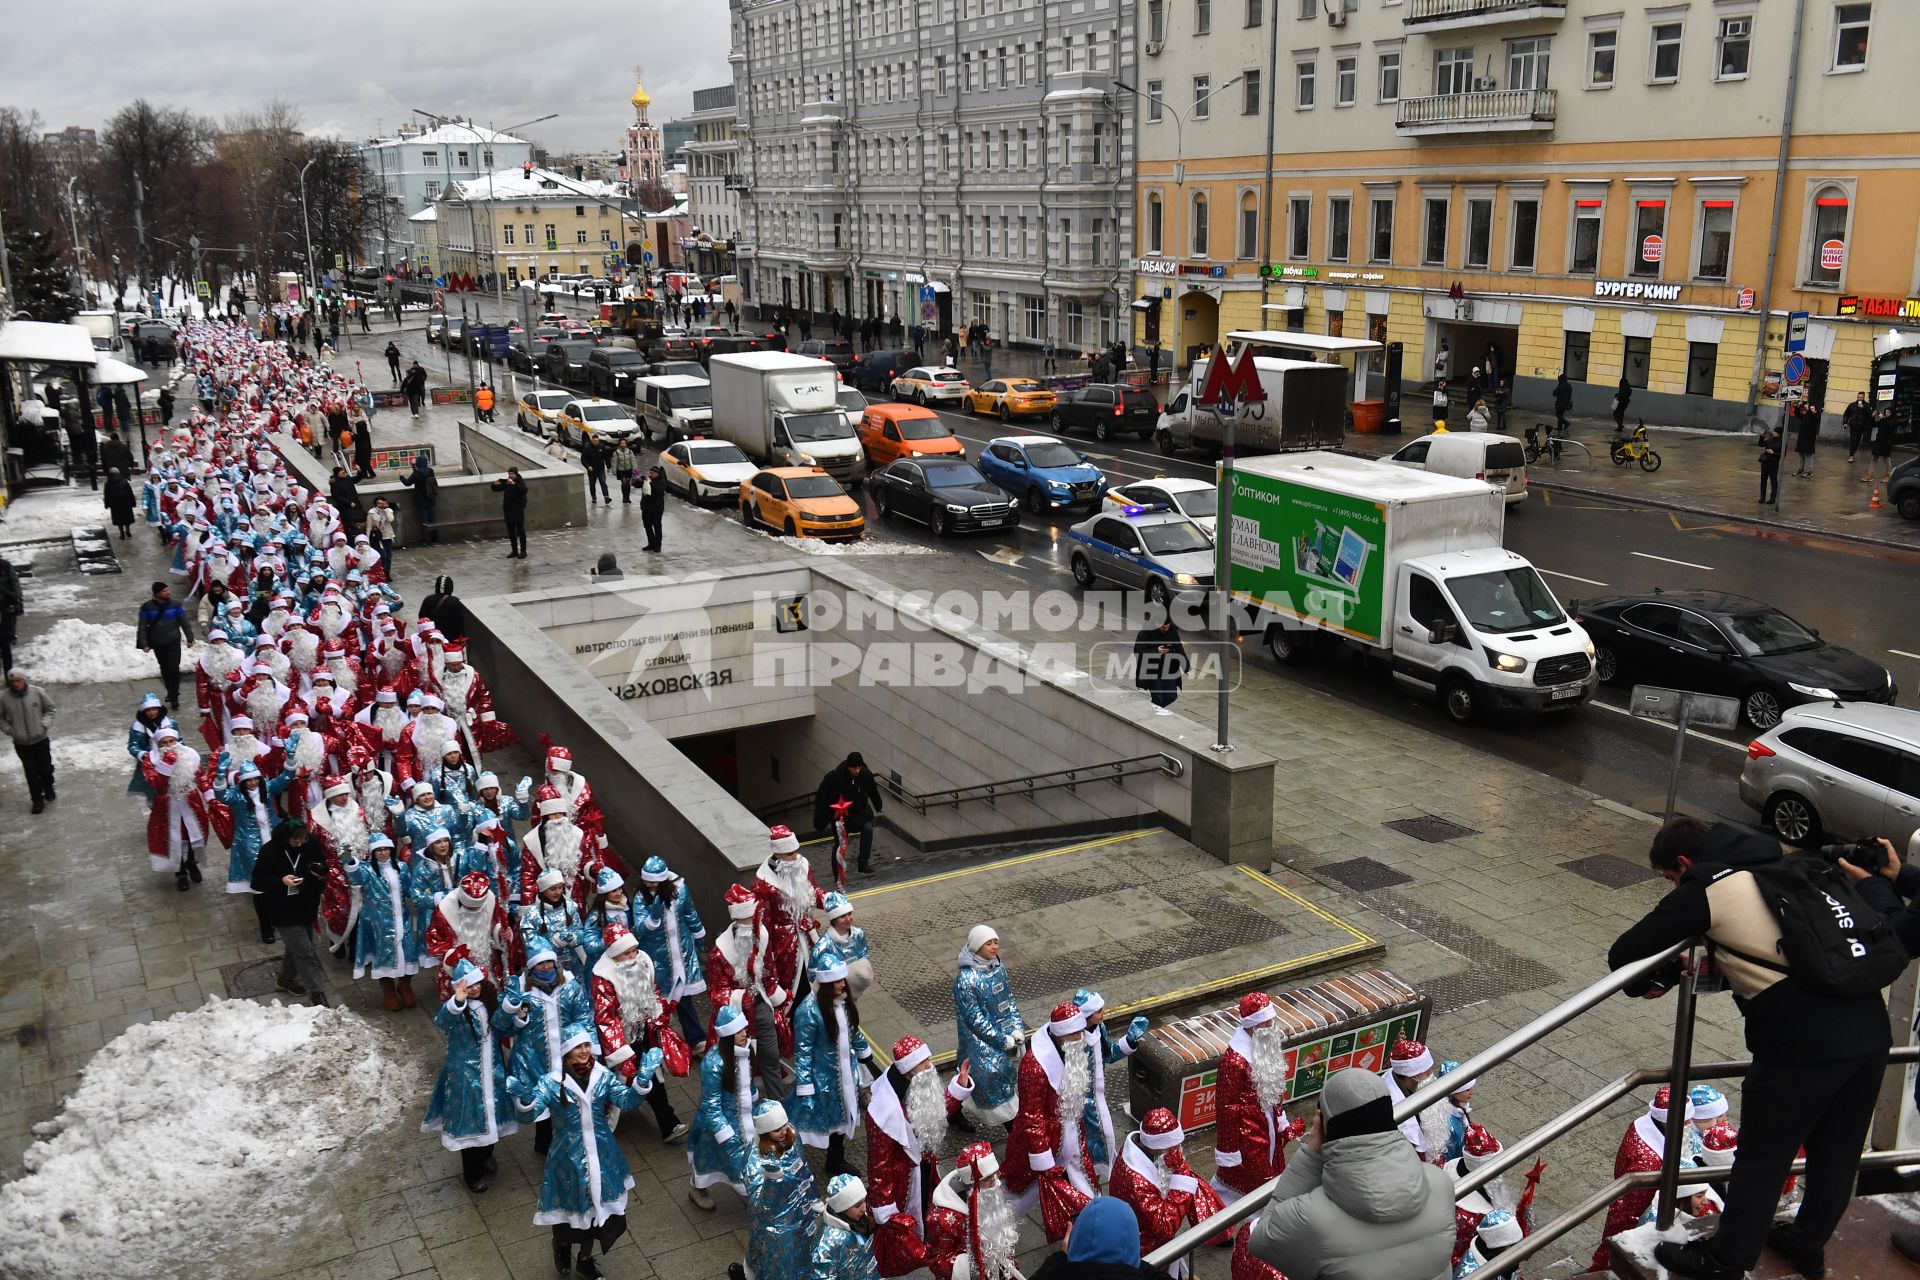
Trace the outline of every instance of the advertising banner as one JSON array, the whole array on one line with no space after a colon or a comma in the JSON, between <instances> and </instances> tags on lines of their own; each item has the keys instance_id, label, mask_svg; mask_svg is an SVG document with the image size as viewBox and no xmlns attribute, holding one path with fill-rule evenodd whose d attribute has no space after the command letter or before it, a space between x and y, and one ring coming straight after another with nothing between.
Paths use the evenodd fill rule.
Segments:
<instances>
[{"instance_id":1,"label":"advertising banner","mask_svg":"<svg viewBox=\"0 0 1920 1280\"><path fill-rule=\"evenodd\" d=\"M1378 642L1384 632L1383 606L1386 596L1385 509L1375 502L1321 491L1271 477L1236 472L1230 502L1230 585L1233 596L1368 642Z\"/></svg>"}]
</instances>

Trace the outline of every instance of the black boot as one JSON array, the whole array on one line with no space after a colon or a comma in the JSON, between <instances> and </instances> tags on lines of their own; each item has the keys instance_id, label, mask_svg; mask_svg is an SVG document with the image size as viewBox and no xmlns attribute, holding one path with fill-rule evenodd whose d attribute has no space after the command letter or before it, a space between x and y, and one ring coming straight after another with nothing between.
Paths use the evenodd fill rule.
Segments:
<instances>
[{"instance_id":1,"label":"black boot","mask_svg":"<svg viewBox=\"0 0 1920 1280\"><path fill-rule=\"evenodd\" d=\"M190 857L186 864L186 870L193 884L202 883L203 877L201 868L196 858Z\"/></svg>"},{"instance_id":2,"label":"black boot","mask_svg":"<svg viewBox=\"0 0 1920 1280\"><path fill-rule=\"evenodd\" d=\"M582 1280L600 1280L602 1273L591 1256L592 1243L590 1241L581 1245L573 1273Z\"/></svg>"},{"instance_id":3,"label":"black boot","mask_svg":"<svg viewBox=\"0 0 1920 1280\"><path fill-rule=\"evenodd\" d=\"M556 1236L552 1243L552 1254L555 1270L558 1276L564 1279L572 1273L572 1249L570 1245Z\"/></svg>"},{"instance_id":4,"label":"black boot","mask_svg":"<svg viewBox=\"0 0 1920 1280\"><path fill-rule=\"evenodd\" d=\"M1824 1248L1819 1246L1809 1247L1799 1241L1793 1233L1792 1223L1773 1226L1765 1237L1767 1245L1791 1264L1802 1276L1817 1280L1825 1275Z\"/></svg>"},{"instance_id":5,"label":"black boot","mask_svg":"<svg viewBox=\"0 0 1920 1280\"><path fill-rule=\"evenodd\" d=\"M188 870L183 869L176 873L176 887L179 892L187 892L190 888L190 882Z\"/></svg>"}]
</instances>

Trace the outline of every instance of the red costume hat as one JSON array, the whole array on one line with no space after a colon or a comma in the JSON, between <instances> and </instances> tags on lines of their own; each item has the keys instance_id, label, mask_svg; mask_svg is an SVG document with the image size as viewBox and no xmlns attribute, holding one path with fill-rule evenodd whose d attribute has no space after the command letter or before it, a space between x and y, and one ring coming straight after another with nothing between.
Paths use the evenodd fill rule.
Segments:
<instances>
[{"instance_id":1,"label":"red costume hat","mask_svg":"<svg viewBox=\"0 0 1920 1280\"><path fill-rule=\"evenodd\" d=\"M1501 1151L1502 1147L1498 1139L1478 1123L1469 1125L1463 1144L1463 1164L1468 1171L1476 1169L1487 1160Z\"/></svg>"},{"instance_id":2,"label":"red costume hat","mask_svg":"<svg viewBox=\"0 0 1920 1280\"><path fill-rule=\"evenodd\" d=\"M910 1035L899 1038L892 1046L892 1055L895 1067L904 1075L931 1058L930 1048L919 1038Z\"/></svg>"},{"instance_id":3,"label":"red costume hat","mask_svg":"<svg viewBox=\"0 0 1920 1280\"><path fill-rule=\"evenodd\" d=\"M1184 1132L1172 1112L1165 1108L1155 1108L1146 1115L1142 1123L1140 1141L1143 1146L1151 1150L1162 1151L1178 1147L1184 1142Z\"/></svg>"},{"instance_id":4,"label":"red costume hat","mask_svg":"<svg viewBox=\"0 0 1920 1280\"><path fill-rule=\"evenodd\" d=\"M1408 1077L1417 1076L1433 1069L1434 1063L1432 1055L1424 1044L1403 1036L1394 1043L1391 1052L1391 1069L1394 1074Z\"/></svg>"},{"instance_id":5,"label":"red costume hat","mask_svg":"<svg viewBox=\"0 0 1920 1280\"><path fill-rule=\"evenodd\" d=\"M477 906L487 898L490 893L490 881L485 873L474 871L462 876L460 883L460 892L470 905Z\"/></svg>"},{"instance_id":6,"label":"red costume hat","mask_svg":"<svg viewBox=\"0 0 1920 1280\"><path fill-rule=\"evenodd\" d=\"M1051 1013L1047 1029L1054 1036L1065 1036L1083 1032L1086 1028L1085 1014L1080 1008L1069 1001L1057 1005Z\"/></svg>"},{"instance_id":7,"label":"red costume hat","mask_svg":"<svg viewBox=\"0 0 1920 1280\"><path fill-rule=\"evenodd\" d=\"M737 920L751 920L755 913L755 900L753 894L746 886L737 883L729 885L724 896L730 919Z\"/></svg>"},{"instance_id":8,"label":"red costume hat","mask_svg":"<svg viewBox=\"0 0 1920 1280\"><path fill-rule=\"evenodd\" d=\"M1257 991L1246 994L1241 998L1238 1008L1239 1019L1242 1027L1250 1030L1272 1020L1275 1016L1271 999L1266 993Z\"/></svg>"}]
</instances>

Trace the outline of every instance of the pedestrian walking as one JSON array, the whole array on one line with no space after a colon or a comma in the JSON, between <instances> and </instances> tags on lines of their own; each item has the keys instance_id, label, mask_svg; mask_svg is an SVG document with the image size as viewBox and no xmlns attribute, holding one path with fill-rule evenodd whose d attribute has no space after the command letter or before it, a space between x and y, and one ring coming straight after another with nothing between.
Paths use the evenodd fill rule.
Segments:
<instances>
[{"instance_id":1,"label":"pedestrian walking","mask_svg":"<svg viewBox=\"0 0 1920 1280\"><path fill-rule=\"evenodd\" d=\"M1043 347L1043 362L1044 372L1051 374L1057 374L1057 357L1058 351L1056 341L1051 333L1046 337Z\"/></svg>"},{"instance_id":2,"label":"pedestrian walking","mask_svg":"<svg viewBox=\"0 0 1920 1280\"><path fill-rule=\"evenodd\" d=\"M1508 422L1512 399L1511 383L1503 377L1490 391L1488 399L1494 422L1494 429L1504 435L1508 430Z\"/></svg>"},{"instance_id":3,"label":"pedestrian walking","mask_svg":"<svg viewBox=\"0 0 1920 1280\"><path fill-rule=\"evenodd\" d=\"M853 751L835 768L822 777L814 798L814 830L830 831L834 823L836 805L842 803L851 805L843 813L849 841L858 836L857 869L864 874L874 874L870 865L874 823L884 807L880 791L860 752Z\"/></svg>"},{"instance_id":4,"label":"pedestrian walking","mask_svg":"<svg viewBox=\"0 0 1920 1280\"><path fill-rule=\"evenodd\" d=\"M1848 404L1843 412L1842 422L1847 434L1848 444L1847 464L1852 465L1862 443L1868 439L1872 428L1873 416L1871 407L1867 404L1866 393L1857 391L1855 401Z\"/></svg>"},{"instance_id":5,"label":"pedestrian walking","mask_svg":"<svg viewBox=\"0 0 1920 1280\"><path fill-rule=\"evenodd\" d=\"M604 447L594 437L588 437L582 442L580 450L582 463L587 473L587 487L590 504L596 502L595 493L597 487L601 500L611 505L611 499L607 484L608 466L608 454Z\"/></svg>"},{"instance_id":6,"label":"pedestrian walking","mask_svg":"<svg viewBox=\"0 0 1920 1280\"><path fill-rule=\"evenodd\" d=\"M613 451L611 461L612 468L617 484L621 488L623 505L630 504L634 473L637 468L637 458L628 441L623 437Z\"/></svg>"},{"instance_id":7,"label":"pedestrian walking","mask_svg":"<svg viewBox=\"0 0 1920 1280\"><path fill-rule=\"evenodd\" d=\"M470 959L461 959L450 976L451 994L433 1019L447 1040L446 1052L422 1125L423 1131L438 1133L443 1147L460 1154L463 1180L469 1192L484 1193L498 1166L493 1152L500 1138L518 1132L514 1098L508 1095L506 1065L512 1038L512 1021L503 1019L497 1027L481 992L488 974Z\"/></svg>"},{"instance_id":8,"label":"pedestrian walking","mask_svg":"<svg viewBox=\"0 0 1920 1280\"><path fill-rule=\"evenodd\" d=\"M12 741L28 785L32 814L43 813L46 803L56 799L54 766L51 752L50 733L55 714L55 705L42 688L29 682L25 670L8 667L4 689L0 689L0 728Z\"/></svg>"},{"instance_id":9,"label":"pedestrian walking","mask_svg":"<svg viewBox=\"0 0 1920 1280\"><path fill-rule=\"evenodd\" d=\"M366 530L370 542L380 557L381 565L390 581L392 576L392 561L396 529L396 512L383 495L376 499L373 508L367 513Z\"/></svg>"},{"instance_id":10,"label":"pedestrian walking","mask_svg":"<svg viewBox=\"0 0 1920 1280\"><path fill-rule=\"evenodd\" d=\"M1752 1061L1742 1084L1740 1133L1717 1230L1709 1239L1658 1242L1654 1255L1667 1270L1695 1280L1739 1280L1769 1246L1803 1275L1822 1275L1825 1245L1845 1212L1880 1091L1890 1045L1887 1009L1873 971L1842 991L1794 967L1808 956L1798 948L1782 946L1782 925L1773 902L1796 883L1823 917L1829 909L1847 914L1835 896L1847 883L1834 868L1813 858L1787 860L1813 866L1801 875L1784 870L1781 847L1774 838L1681 815L1670 819L1653 839L1647 860L1673 887L1650 912L1616 939L1607 957L1613 970L1703 935L1710 941L1717 971L1734 994ZM1905 949L1889 934L1877 952L1846 919L1844 943L1862 965L1904 967ZM1792 1222L1776 1226L1774 1220L1788 1168L1803 1147L1807 1161L1804 1199ZM1622 989L1627 997L1656 998L1678 983L1681 960L1675 957L1667 968Z\"/></svg>"},{"instance_id":11,"label":"pedestrian walking","mask_svg":"<svg viewBox=\"0 0 1920 1280\"><path fill-rule=\"evenodd\" d=\"M988 379L992 379L993 350L991 344L982 344L981 354L984 376Z\"/></svg>"},{"instance_id":12,"label":"pedestrian walking","mask_svg":"<svg viewBox=\"0 0 1920 1280\"><path fill-rule=\"evenodd\" d=\"M495 400L495 393L489 383L482 379L474 394L474 401L477 417L481 422L490 423L494 422Z\"/></svg>"},{"instance_id":13,"label":"pedestrian walking","mask_svg":"<svg viewBox=\"0 0 1920 1280\"><path fill-rule=\"evenodd\" d=\"M157 404L160 421L159 425L164 427L170 424L176 399L170 386L161 388L158 397Z\"/></svg>"},{"instance_id":14,"label":"pedestrian walking","mask_svg":"<svg viewBox=\"0 0 1920 1280\"><path fill-rule=\"evenodd\" d=\"M425 370L416 359L409 368L401 384L413 417L418 418L425 404L427 375Z\"/></svg>"},{"instance_id":15,"label":"pedestrian walking","mask_svg":"<svg viewBox=\"0 0 1920 1280\"><path fill-rule=\"evenodd\" d=\"M1476 365L1471 368L1467 384L1467 402L1471 407L1482 399L1486 385L1485 377L1481 367Z\"/></svg>"},{"instance_id":16,"label":"pedestrian walking","mask_svg":"<svg viewBox=\"0 0 1920 1280\"><path fill-rule=\"evenodd\" d=\"M140 608L137 616L136 643L141 652L151 652L158 663L170 710L179 710L180 664L182 640L192 644L194 637L192 624L183 606L172 597L170 584L157 581L151 584L151 596Z\"/></svg>"},{"instance_id":17,"label":"pedestrian walking","mask_svg":"<svg viewBox=\"0 0 1920 1280\"><path fill-rule=\"evenodd\" d=\"M362 334L370 334L370 323L367 304L363 299L356 303L355 310Z\"/></svg>"},{"instance_id":18,"label":"pedestrian walking","mask_svg":"<svg viewBox=\"0 0 1920 1280\"><path fill-rule=\"evenodd\" d=\"M528 499L528 486L516 467L510 467L505 477L492 482L490 488L502 494L502 517L510 547L507 559L527 559L526 542L525 515Z\"/></svg>"},{"instance_id":19,"label":"pedestrian walking","mask_svg":"<svg viewBox=\"0 0 1920 1280\"><path fill-rule=\"evenodd\" d=\"M1778 501L1777 487L1778 474L1781 461L1782 433L1778 428L1769 427L1758 440L1760 475L1760 504Z\"/></svg>"},{"instance_id":20,"label":"pedestrian walking","mask_svg":"<svg viewBox=\"0 0 1920 1280\"><path fill-rule=\"evenodd\" d=\"M1881 478L1890 480L1892 471L1891 457L1898 425L1890 403L1875 410L1867 472L1862 478L1862 483Z\"/></svg>"},{"instance_id":21,"label":"pedestrian walking","mask_svg":"<svg viewBox=\"0 0 1920 1280\"><path fill-rule=\"evenodd\" d=\"M1491 424L1487 405L1484 398L1475 398L1472 403L1468 416L1468 426L1470 431L1481 432L1487 431Z\"/></svg>"},{"instance_id":22,"label":"pedestrian walking","mask_svg":"<svg viewBox=\"0 0 1920 1280\"><path fill-rule=\"evenodd\" d=\"M353 472L355 480L375 480L376 476L372 466L373 448L370 431L370 421L362 414L357 412L352 420L353 444L352 448Z\"/></svg>"},{"instance_id":23,"label":"pedestrian walking","mask_svg":"<svg viewBox=\"0 0 1920 1280\"><path fill-rule=\"evenodd\" d=\"M1555 415L1555 431L1564 432L1569 429L1567 417L1573 402L1573 388L1564 369L1558 377L1552 392L1552 402Z\"/></svg>"},{"instance_id":24,"label":"pedestrian walking","mask_svg":"<svg viewBox=\"0 0 1920 1280\"><path fill-rule=\"evenodd\" d=\"M390 340L385 349L385 356L395 386L400 386L402 382L401 359L401 351L396 341Z\"/></svg>"},{"instance_id":25,"label":"pedestrian walking","mask_svg":"<svg viewBox=\"0 0 1920 1280\"><path fill-rule=\"evenodd\" d=\"M1441 379L1435 383L1432 395L1432 406L1433 424L1436 431L1447 431L1450 397L1445 380Z\"/></svg>"},{"instance_id":26,"label":"pedestrian walking","mask_svg":"<svg viewBox=\"0 0 1920 1280\"><path fill-rule=\"evenodd\" d=\"M1633 388L1623 372L1617 385L1615 394L1611 403L1611 409L1617 433L1624 432L1624 422L1627 410L1633 395Z\"/></svg>"},{"instance_id":27,"label":"pedestrian walking","mask_svg":"<svg viewBox=\"0 0 1920 1280\"><path fill-rule=\"evenodd\" d=\"M663 468L657 465L650 467L641 483L641 517L647 541L644 550L657 553L662 551L663 527L666 493Z\"/></svg>"},{"instance_id":28,"label":"pedestrian walking","mask_svg":"<svg viewBox=\"0 0 1920 1280\"><path fill-rule=\"evenodd\" d=\"M1184 645L1170 617L1162 616L1156 624L1139 632L1135 639L1135 685L1148 691L1157 714L1171 714L1170 707L1177 698L1189 665Z\"/></svg>"},{"instance_id":29,"label":"pedestrian walking","mask_svg":"<svg viewBox=\"0 0 1920 1280\"><path fill-rule=\"evenodd\" d=\"M401 477L401 483L412 490L416 513L425 541L431 544L439 542L436 517L437 507L438 481L427 455L423 453L415 456L411 470Z\"/></svg>"},{"instance_id":30,"label":"pedestrian walking","mask_svg":"<svg viewBox=\"0 0 1920 1280\"><path fill-rule=\"evenodd\" d=\"M729 327L738 330L738 311L735 303L730 298L725 305L725 311Z\"/></svg>"},{"instance_id":31,"label":"pedestrian walking","mask_svg":"<svg viewBox=\"0 0 1920 1280\"><path fill-rule=\"evenodd\" d=\"M450 575L436 576L432 592L421 600L418 617L432 622L441 635L450 640L461 640L467 635L468 623L464 605L455 592L455 582Z\"/></svg>"},{"instance_id":32,"label":"pedestrian walking","mask_svg":"<svg viewBox=\"0 0 1920 1280\"><path fill-rule=\"evenodd\" d=\"M1815 405L1803 403L1795 406L1796 426L1795 453L1798 459L1798 466L1795 475L1804 478L1810 478L1814 475L1813 460L1817 446L1821 414L1821 410Z\"/></svg>"},{"instance_id":33,"label":"pedestrian walking","mask_svg":"<svg viewBox=\"0 0 1920 1280\"><path fill-rule=\"evenodd\" d=\"M109 469L107 482L103 488L103 503L122 540L131 539L131 525L135 516L136 498L130 482L120 468L114 467Z\"/></svg>"},{"instance_id":34,"label":"pedestrian walking","mask_svg":"<svg viewBox=\"0 0 1920 1280\"><path fill-rule=\"evenodd\" d=\"M1434 381L1443 382L1450 376L1451 356L1448 339L1442 337L1439 341L1432 371Z\"/></svg>"},{"instance_id":35,"label":"pedestrian walking","mask_svg":"<svg viewBox=\"0 0 1920 1280\"><path fill-rule=\"evenodd\" d=\"M8 559L0 556L0 671L12 670L13 664L13 649L17 636L17 620L24 612L24 603L19 576Z\"/></svg>"}]
</instances>

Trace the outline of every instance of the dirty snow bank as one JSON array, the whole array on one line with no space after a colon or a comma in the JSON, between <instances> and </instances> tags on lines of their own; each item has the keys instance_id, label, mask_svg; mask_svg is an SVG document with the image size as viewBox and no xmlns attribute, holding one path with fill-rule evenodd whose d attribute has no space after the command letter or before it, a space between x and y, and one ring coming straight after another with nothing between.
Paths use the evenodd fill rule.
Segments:
<instances>
[{"instance_id":1,"label":"dirty snow bank","mask_svg":"<svg viewBox=\"0 0 1920 1280\"><path fill-rule=\"evenodd\" d=\"M10 1277L210 1274L207 1252L215 1241L225 1254L257 1232L263 1244L312 1210L314 1192L349 1163L362 1136L406 1120L394 1100L417 1098L424 1084L385 1032L349 1010L210 999L205 1006L156 1023L137 1024L105 1046L90 1062L59 1117L35 1129L40 1140L24 1154L25 1176L0 1189L0 1273Z\"/></svg>"},{"instance_id":2,"label":"dirty snow bank","mask_svg":"<svg viewBox=\"0 0 1920 1280\"><path fill-rule=\"evenodd\" d=\"M82 485L50 489L26 489L0 510L0 541L10 542L41 538L66 538L74 527L104 528L108 520L102 493Z\"/></svg>"},{"instance_id":3,"label":"dirty snow bank","mask_svg":"<svg viewBox=\"0 0 1920 1280\"><path fill-rule=\"evenodd\" d=\"M49 684L87 684L146 680L159 682L159 666L152 654L140 652L135 646L136 628L132 623L94 623L63 617L44 632L25 641L18 648L16 661L34 681ZM202 651L196 646L183 646L181 666L187 680Z\"/></svg>"}]
</instances>

